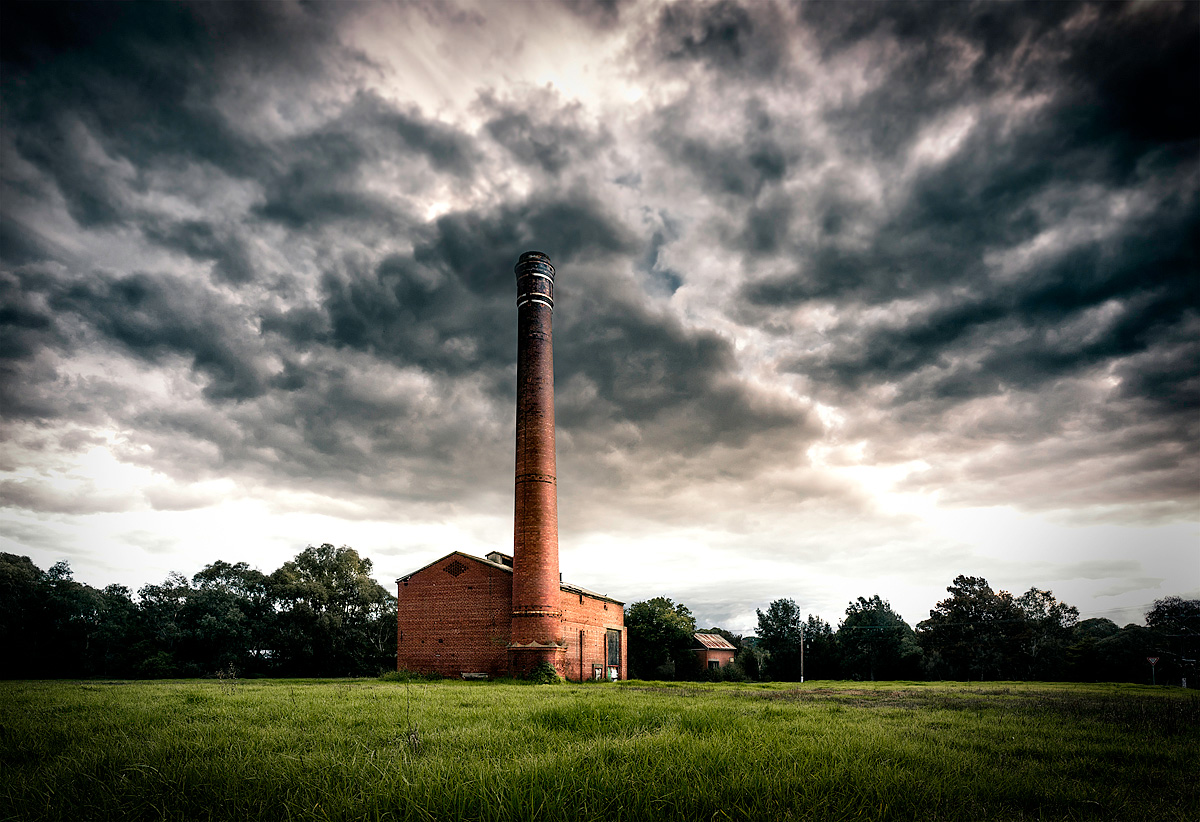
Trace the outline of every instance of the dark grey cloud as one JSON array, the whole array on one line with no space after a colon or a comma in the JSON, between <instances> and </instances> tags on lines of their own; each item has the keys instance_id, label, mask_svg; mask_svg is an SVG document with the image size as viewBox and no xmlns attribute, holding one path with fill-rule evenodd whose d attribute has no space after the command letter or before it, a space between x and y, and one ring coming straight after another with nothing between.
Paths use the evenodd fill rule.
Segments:
<instances>
[{"instance_id":1,"label":"dark grey cloud","mask_svg":"<svg viewBox=\"0 0 1200 822\"><path fill-rule=\"evenodd\" d=\"M302 230L314 224L334 220L390 222L401 216L387 198L371 192L367 184L381 161L399 161L405 164L404 194L416 194L431 183L432 173L445 172L462 179L473 171L475 149L469 137L423 117L417 110L402 111L373 94L360 93L335 117L318 129L271 147L270 166L257 172L265 190L265 202L255 209L259 217L277 221L294 230ZM430 170L413 166L413 158L424 159Z\"/></svg>"},{"instance_id":2,"label":"dark grey cloud","mask_svg":"<svg viewBox=\"0 0 1200 822\"><path fill-rule=\"evenodd\" d=\"M193 370L206 378L205 395L213 400L244 400L260 396L265 390L266 377L248 349L244 334L236 330L237 313L215 293L174 277L137 272L119 278L100 272L55 294L49 301L55 312L75 314L97 332L139 358L154 361L168 355L181 355L190 359Z\"/></svg>"},{"instance_id":3,"label":"dark grey cloud","mask_svg":"<svg viewBox=\"0 0 1200 822\"><path fill-rule=\"evenodd\" d=\"M1199 21L1194 3L1164 3L1143 7L1133 3L1035 3L1000 5L992 3L811 2L800 5L800 18L813 29L824 59L865 44L874 45L891 78L833 118L844 123L843 135L868 139L872 150L889 155L909 142L920 122L938 111L984 95L1010 89L1026 94L1047 90L1060 99L1059 116L1045 120L1072 132L1076 142L1086 142L1093 136L1108 142L1118 135L1134 143L1185 142L1195 139L1200 120L1196 110L1198 56L1194 33ZM1113 159L1128 162L1132 157L1124 154ZM1130 47L1134 42L1154 47Z\"/></svg>"},{"instance_id":4,"label":"dark grey cloud","mask_svg":"<svg viewBox=\"0 0 1200 822\"><path fill-rule=\"evenodd\" d=\"M0 326L4 331L0 341L0 361L22 360L31 357L44 342L45 335L50 331L52 324L48 309L36 293L27 287L33 277L20 277L8 272L0 272Z\"/></svg>"},{"instance_id":5,"label":"dark grey cloud","mask_svg":"<svg viewBox=\"0 0 1200 822\"><path fill-rule=\"evenodd\" d=\"M786 65L789 44L783 11L774 3L739 4L730 0L703 3L677 2L666 5L659 14L653 34L651 50L667 63L699 63L714 71L749 76L759 80L774 77Z\"/></svg>"},{"instance_id":6,"label":"dark grey cloud","mask_svg":"<svg viewBox=\"0 0 1200 822\"><path fill-rule=\"evenodd\" d=\"M737 376L737 365L732 342L713 332L690 330L671 317L649 309L640 301L626 298L589 284L571 291L583 303L568 310L556 352L556 378L568 387L576 380L587 386L586 401L566 404L558 413L558 424L568 431L602 431L630 422L656 431L656 447L688 456L718 445L738 448L756 433L785 427L799 438L813 433L802 410L761 401Z\"/></svg>"},{"instance_id":7,"label":"dark grey cloud","mask_svg":"<svg viewBox=\"0 0 1200 822\"><path fill-rule=\"evenodd\" d=\"M836 344L795 357L787 366L810 377L815 385L857 391L886 383L900 387L892 402L898 406L941 398L944 407L979 397L1032 390L1053 381L1120 364L1133 357L1159 363L1157 380L1122 383L1123 396L1145 402L1121 426L1156 407L1168 415L1195 402L1195 372L1178 347L1166 343L1194 324L1198 302L1196 226L1200 224L1196 182L1200 88L1200 42L1195 33L1196 7L1042 4L1027 8L954 4L815 4L803 6L804 21L816 27L825 60L866 43L877 45L884 82L828 120L852 151L898 167L931 117L1002 94L1049 96L1038 116L1015 124L1004 109L983 109L953 157L917 172L881 222L832 195L816 200L819 234L779 238L787 209L751 212L747 231L751 256L780 252L796 261L792 271L748 283L741 295L765 311L822 300L860 309L908 300L920 305L894 321L864 327L854 311L830 333ZM996 277L994 256L1006 251L1014 254L1072 220L1086 225L1086 190L1092 195L1142 199L1140 215L1116 220L1099 208L1089 218L1113 223L1105 235L1050 251L1019 278ZM853 240L843 240L845 222L857 219ZM899 50L882 48L886 40L905 46Z\"/></svg>"},{"instance_id":8,"label":"dark grey cloud","mask_svg":"<svg viewBox=\"0 0 1200 822\"><path fill-rule=\"evenodd\" d=\"M759 100L752 98L728 114L728 121L744 123L744 128L735 136L716 136L696 132L697 121L708 127L707 112L697 110L693 103L686 101L664 109L656 115L657 124L653 136L656 145L676 163L690 170L697 178L704 189L714 194L752 200L766 188L783 180L797 158L800 148L786 138Z\"/></svg>"},{"instance_id":9,"label":"dark grey cloud","mask_svg":"<svg viewBox=\"0 0 1200 822\"><path fill-rule=\"evenodd\" d=\"M583 105L578 102L564 104L546 90L540 90L519 101L500 101L489 91L481 96L480 105L491 114L485 125L486 131L518 161L529 166L539 167L548 174L557 176L570 166L590 162L602 148L611 143L611 137L603 127L590 127L583 119Z\"/></svg>"},{"instance_id":10,"label":"dark grey cloud","mask_svg":"<svg viewBox=\"0 0 1200 822\"><path fill-rule=\"evenodd\" d=\"M203 220L184 220L159 223L148 221L143 225L143 231L148 238L164 246L181 252L197 260L213 262L215 279L234 285L247 283L255 278L253 262L245 241L240 234L216 223Z\"/></svg>"},{"instance_id":11,"label":"dark grey cloud","mask_svg":"<svg viewBox=\"0 0 1200 822\"><path fill-rule=\"evenodd\" d=\"M1080 7L1067 3L1014 5L1007 8L987 3L849 3L817 2L800 5L800 14L824 60L833 60L849 51L863 50L869 69L883 72L887 79L828 114L843 143L856 152L886 159L906 149L924 124L943 111L1012 88L1024 95L1056 84L1057 78L1040 63L1048 38L1059 39L1062 24Z\"/></svg>"},{"instance_id":12,"label":"dark grey cloud","mask_svg":"<svg viewBox=\"0 0 1200 822\"><path fill-rule=\"evenodd\" d=\"M512 322L515 283L510 271L521 251L538 244L561 266L581 257L610 258L633 249L632 232L583 189L535 194L525 201L508 204L494 211L450 213L413 233L414 247L410 254L390 255L371 267L324 273L321 306L299 308L264 318L264 329L281 332L299 346L315 342L369 352L392 361L454 376L511 365L515 356Z\"/></svg>"},{"instance_id":13,"label":"dark grey cloud","mask_svg":"<svg viewBox=\"0 0 1200 822\"><path fill-rule=\"evenodd\" d=\"M464 510L502 518L509 508L515 346L513 262L530 247L548 252L559 271L555 337L564 535L619 534L630 539L707 524L741 552L818 560L855 522L854 550L900 542L929 549L907 517L881 515L853 471L923 462L898 488L937 494L946 505L1013 505L1157 521L1186 516L1199 470L1200 320L1196 228L1200 221L1200 38L1195 4L567 2L494 11L486 4L8 4L0 32L5 128L0 135L0 409L11 454L0 454L7 508L54 514L196 509L234 485L250 500L305 494L306 506L344 518L446 523ZM95 448L166 479L127 496L55 480L55 471ZM750 612L705 592L714 613Z\"/></svg>"},{"instance_id":14,"label":"dark grey cloud","mask_svg":"<svg viewBox=\"0 0 1200 822\"><path fill-rule=\"evenodd\" d=\"M978 384L972 391L944 368L937 371L948 379L940 384L924 381L900 401L926 396L990 393L1005 385L1025 390L1074 370L1094 368L1098 363L1144 351L1195 314L1200 288L1194 275L1198 261L1189 232L1200 220L1200 202L1194 196L1187 202L1171 199L1117 236L1071 248L1021 283L988 282L983 272L982 250L988 245L943 246L950 257L962 256L960 273L975 271L979 279L969 293L932 299L928 310L915 313L901 325L873 329L845 328L846 343L824 359L804 358L793 365L821 380L858 388L866 380L897 380L936 365L951 353L975 352L973 372ZM853 270L908 272L934 280L921 284L882 283L876 288L857 292L884 301L905 292L932 295L946 275L934 276L917 266L917 258L901 259L881 247L921 230L917 224L883 230L878 251L845 264ZM1115 318L1104 334L1096 335L1094 324L1067 331L1063 326L1114 301ZM786 297L771 283L751 288L754 299L771 303Z\"/></svg>"},{"instance_id":15,"label":"dark grey cloud","mask_svg":"<svg viewBox=\"0 0 1200 822\"><path fill-rule=\"evenodd\" d=\"M601 30L611 29L619 23L622 9L633 5L632 0L558 0L559 4L575 15L586 21L593 26Z\"/></svg>"},{"instance_id":16,"label":"dark grey cloud","mask_svg":"<svg viewBox=\"0 0 1200 822\"><path fill-rule=\"evenodd\" d=\"M229 88L294 76L310 78L321 71L338 6L244 3L213 4L79 3L58 7L32 2L16 2L6 5L4 59L7 119L17 125L16 142L23 156L53 175L75 217L84 225L114 220L121 211L96 169L83 162L76 143L83 132L111 157L129 157L140 167L158 158L178 162L182 157L212 164L234 174L251 173L262 158L214 105L214 95Z\"/></svg>"}]
</instances>

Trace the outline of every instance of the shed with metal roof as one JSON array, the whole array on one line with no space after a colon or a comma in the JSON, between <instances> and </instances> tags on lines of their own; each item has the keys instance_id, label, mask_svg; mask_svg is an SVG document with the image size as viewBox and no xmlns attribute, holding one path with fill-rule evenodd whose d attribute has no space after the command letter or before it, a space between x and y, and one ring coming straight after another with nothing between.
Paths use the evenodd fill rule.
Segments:
<instances>
[{"instance_id":1,"label":"shed with metal roof","mask_svg":"<svg viewBox=\"0 0 1200 822\"><path fill-rule=\"evenodd\" d=\"M738 649L720 634L697 632L693 634L694 641L693 648L703 669L717 669L723 667L733 661Z\"/></svg>"}]
</instances>

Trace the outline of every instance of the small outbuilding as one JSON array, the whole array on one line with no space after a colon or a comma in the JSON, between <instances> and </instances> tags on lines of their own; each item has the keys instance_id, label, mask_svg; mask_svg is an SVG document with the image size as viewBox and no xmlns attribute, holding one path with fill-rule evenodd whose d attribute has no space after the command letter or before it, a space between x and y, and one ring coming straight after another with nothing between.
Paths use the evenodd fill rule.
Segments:
<instances>
[{"instance_id":1,"label":"small outbuilding","mask_svg":"<svg viewBox=\"0 0 1200 822\"><path fill-rule=\"evenodd\" d=\"M721 635L717 634L696 632L693 636L695 641L693 648L700 662L701 667L705 669L719 669L733 661L737 649Z\"/></svg>"}]
</instances>

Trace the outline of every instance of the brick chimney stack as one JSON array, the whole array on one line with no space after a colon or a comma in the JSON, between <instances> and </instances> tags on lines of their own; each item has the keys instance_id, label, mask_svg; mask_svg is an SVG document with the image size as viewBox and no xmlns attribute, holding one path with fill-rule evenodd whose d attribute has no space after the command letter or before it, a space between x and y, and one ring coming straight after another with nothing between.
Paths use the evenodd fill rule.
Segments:
<instances>
[{"instance_id":1,"label":"brick chimney stack","mask_svg":"<svg viewBox=\"0 0 1200 822\"><path fill-rule=\"evenodd\" d=\"M514 556L510 660L515 674L526 674L543 661L554 665L561 675L565 673L565 645L563 640L558 545L552 333L553 288L555 271L547 254L529 250L521 255L516 265L518 318Z\"/></svg>"}]
</instances>

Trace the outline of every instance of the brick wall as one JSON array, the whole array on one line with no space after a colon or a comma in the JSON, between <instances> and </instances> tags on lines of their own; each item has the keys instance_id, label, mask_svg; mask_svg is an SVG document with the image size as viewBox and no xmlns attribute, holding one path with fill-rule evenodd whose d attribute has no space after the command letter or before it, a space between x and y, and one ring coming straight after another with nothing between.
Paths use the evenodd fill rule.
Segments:
<instances>
[{"instance_id":1,"label":"brick wall","mask_svg":"<svg viewBox=\"0 0 1200 822\"><path fill-rule=\"evenodd\" d=\"M511 633L512 573L481 562L471 556L454 553L398 582L398 620L397 669L457 677L464 672L503 676L508 673L508 644Z\"/></svg>"},{"instance_id":2,"label":"brick wall","mask_svg":"<svg viewBox=\"0 0 1200 822\"><path fill-rule=\"evenodd\" d=\"M732 662L736 655L736 651L725 649L696 649L696 653L699 659L702 669L708 669L710 661L716 661L722 667Z\"/></svg>"},{"instance_id":3,"label":"brick wall","mask_svg":"<svg viewBox=\"0 0 1200 822\"><path fill-rule=\"evenodd\" d=\"M398 612L397 669L457 677L464 673L485 673L492 677L511 675L513 662L507 649L512 629L512 571L457 552L443 558L397 582ZM559 606L563 615L554 638L566 642L566 653L554 653L561 674L574 681L592 678L593 665L606 666L607 630L621 630L620 679L627 679L627 641L622 604L568 588L560 590Z\"/></svg>"},{"instance_id":4,"label":"brick wall","mask_svg":"<svg viewBox=\"0 0 1200 822\"><path fill-rule=\"evenodd\" d=\"M561 608L563 615L563 637L567 645L565 658L567 678L575 681L592 678L593 665L606 665L607 629L621 630L621 659L618 675L620 679L627 679L627 639L624 623L623 607L618 603L594 597L568 588L561 591Z\"/></svg>"},{"instance_id":5,"label":"brick wall","mask_svg":"<svg viewBox=\"0 0 1200 822\"><path fill-rule=\"evenodd\" d=\"M530 302L519 307L517 375L513 605L522 615L514 624L514 642L521 644L553 642L560 637L561 622L558 614L559 560L555 444L554 388L552 341L552 309L547 305ZM557 665L561 660L558 652L522 651L522 662L535 666L538 661L549 661ZM535 281L545 283L542 277L526 276L519 281L518 292L527 291ZM519 264L518 273L527 267Z\"/></svg>"}]
</instances>

